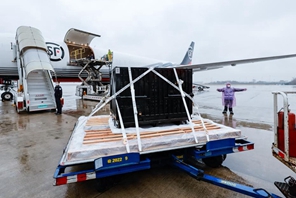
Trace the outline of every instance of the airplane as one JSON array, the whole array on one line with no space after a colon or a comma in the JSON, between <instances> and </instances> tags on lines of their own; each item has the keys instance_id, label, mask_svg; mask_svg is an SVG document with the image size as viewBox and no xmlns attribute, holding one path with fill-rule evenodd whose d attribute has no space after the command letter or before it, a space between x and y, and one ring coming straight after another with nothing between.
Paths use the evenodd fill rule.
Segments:
<instances>
[{"instance_id":1,"label":"airplane","mask_svg":"<svg viewBox=\"0 0 296 198\"><path fill-rule=\"evenodd\" d=\"M204 89L208 89L211 87L208 86L196 83L192 83L193 85L193 90L198 91L204 91Z\"/></svg>"},{"instance_id":2,"label":"airplane","mask_svg":"<svg viewBox=\"0 0 296 198\"><path fill-rule=\"evenodd\" d=\"M94 38L102 37L100 35L77 29L71 27L66 34L62 42L57 42L49 40L45 41L47 48L47 52L56 77L61 82L81 82L78 77L78 73L81 72L82 66L75 60L84 59L93 59L102 60L108 57L108 50L95 48L90 44ZM195 72L221 68L225 66L235 66L239 64L251 63L272 60L295 57L296 54L283 55L257 58L208 63L196 64L192 64L192 58L194 47L194 42L191 42L184 58L179 65L177 64L165 61L132 55L113 51L112 66L120 66L139 67L161 62L165 64L167 68L191 68ZM0 34L0 90L5 90L1 95L2 100L11 100L13 96L10 92L11 80L19 80L18 68L16 59L17 55L16 56L17 51L15 48L16 38L12 35L4 34ZM110 67L108 67L108 61L102 61L106 63L100 70L102 74L102 83L109 83L109 79ZM21 28L25 26L20 26Z\"/></svg>"}]
</instances>

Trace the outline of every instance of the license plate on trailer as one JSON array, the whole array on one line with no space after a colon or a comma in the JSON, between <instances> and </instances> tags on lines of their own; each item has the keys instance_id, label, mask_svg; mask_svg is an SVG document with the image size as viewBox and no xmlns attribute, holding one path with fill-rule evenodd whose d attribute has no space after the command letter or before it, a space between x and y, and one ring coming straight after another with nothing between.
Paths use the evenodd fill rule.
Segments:
<instances>
[{"instance_id":1,"label":"license plate on trailer","mask_svg":"<svg viewBox=\"0 0 296 198\"><path fill-rule=\"evenodd\" d=\"M96 159L94 162L95 162L95 169L101 169L108 168L116 166L128 165L132 164L136 164L140 162L140 154L138 153L128 153L130 154L125 154L110 156Z\"/></svg>"}]
</instances>

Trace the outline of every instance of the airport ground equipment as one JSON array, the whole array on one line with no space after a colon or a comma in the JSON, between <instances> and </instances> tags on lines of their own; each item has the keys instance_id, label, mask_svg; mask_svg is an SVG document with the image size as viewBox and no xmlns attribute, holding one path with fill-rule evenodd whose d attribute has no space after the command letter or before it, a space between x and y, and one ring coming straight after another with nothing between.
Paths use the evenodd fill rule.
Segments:
<instances>
[{"instance_id":1,"label":"airport ground equipment","mask_svg":"<svg viewBox=\"0 0 296 198\"><path fill-rule=\"evenodd\" d=\"M2 101L9 101L13 100L13 92L15 92L15 82L9 79L0 79L0 90L4 92L1 93L1 97Z\"/></svg>"},{"instance_id":2,"label":"airport ground equipment","mask_svg":"<svg viewBox=\"0 0 296 198\"><path fill-rule=\"evenodd\" d=\"M273 91L274 115L274 141L272 145L272 153L274 157L284 164L293 171L296 172L296 134L295 115L290 109L290 105L288 100L288 96L294 94L295 97L296 91L284 91L286 92L278 91ZM284 182L275 182L276 187L287 197L296 197L296 182L294 178L289 176L284 179ZM279 104L278 96L282 96L283 106L282 108L278 109Z\"/></svg>"},{"instance_id":3,"label":"airport ground equipment","mask_svg":"<svg viewBox=\"0 0 296 198\"><path fill-rule=\"evenodd\" d=\"M56 107L54 96L54 86L52 78L52 74L54 74L54 70L50 62L47 52L47 47L41 32L37 29L32 27L26 26L22 26L17 29L16 36L16 44L12 46L15 56L14 61L17 63L19 79L18 82L18 88L14 96L14 103L15 103L17 112L23 111L27 111L29 112L33 111L48 110L55 109Z\"/></svg>"},{"instance_id":4,"label":"airport ground equipment","mask_svg":"<svg viewBox=\"0 0 296 198\"><path fill-rule=\"evenodd\" d=\"M192 87L193 85L193 90L196 91L200 92L206 90L204 89L208 89L211 87L208 86L196 83L193 83Z\"/></svg>"},{"instance_id":5,"label":"airport ground equipment","mask_svg":"<svg viewBox=\"0 0 296 198\"><path fill-rule=\"evenodd\" d=\"M229 127L216 124L204 119L208 129L209 141L205 139L206 133L196 126L196 130L200 133L198 137L199 143L195 143L194 139L190 133L190 127L177 125L172 128L163 130L159 130L152 132L141 132L142 152L138 151L135 129L132 129L133 133L127 131L131 128L126 128L126 140L123 134L118 133L112 134L104 127L110 120L110 116L94 116L83 126L84 118L80 118L76 125L54 174L54 185L61 185L85 181L94 179L98 180L98 189L104 189L103 182L107 177L134 172L164 165L172 165L186 172L195 179L208 182L221 187L254 197L279 197L262 189L257 189L242 185L205 174L202 170L196 167L197 160L202 160L207 166L214 167L219 167L223 162L228 154L246 151L254 149L254 143L247 141L246 138L236 133L237 138L233 138L215 139L219 133L229 137L234 130ZM179 138L187 134L188 132L187 140ZM177 137L174 144L173 135ZM79 147L79 140L83 141ZM96 158L96 155L101 157Z\"/></svg>"},{"instance_id":6,"label":"airport ground equipment","mask_svg":"<svg viewBox=\"0 0 296 198\"><path fill-rule=\"evenodd\" d=\"M95 179L101 181L108 177L148 169L160 165L171 165L179 168L198 180L204 181L244 194L255 197L279 197L262 189L256 189L207 175L201 170L194 166L196 161L200 160L209 167L217 167L221 165L225 159L227 154L250 150L254 149L254 143L247 141L246 137L242 135L240 130L219 124L207 119L203 119L197 111L190 114L189 108L194 108L188 105L184 97L188 97L195 106L191 95L183 91L182 83L184 79L180 79L176 70L173 69L176 79L175 84L159 73L156 68L164 64L159 63L150 66L141 74L133 79L132 74L132 68L128 68L129 82L120 89L115 91L108 97L104 97L97 105L88 117L82 116L77 121L54 174L54 184L55 186ZM136 94L138 86L134 86L135 83L149 73L150 71L179 91L188 117L187 121L182 123L160 124L156 128L148 125L139 128ZM131 93L130 97L132 108L134 115L134 127L126 127L122 118L121 109L116 99L118 95L128 89L129 88ZM114 125L113 115L94 115L101 109L112 100L115 100L116 109L118 112L120 127ZM111 80L114 76L111 73Z\"/></svg>"},{"instance_id":7,"label":"airport ground equipment","mask_svg":"<svg viewBox=\"0 0 296 198\"><path fill-rule=\"evenodd\" d=\"M102 74L100 70L102 67L106 67L110 70L112 66L112 61L108 61L99 59L94 59L85 58L81 59L75 60L75 64L80 65L82 68L78 75L78 78L82 81L81 85L77 85L76 88L76 96L79 96L83 98L81 99L85 99L99 101L107 95L109 90L109 82L102 82ZM87 73L86 79L81 76L83 73Z\"/></svg>"}]
</instances>

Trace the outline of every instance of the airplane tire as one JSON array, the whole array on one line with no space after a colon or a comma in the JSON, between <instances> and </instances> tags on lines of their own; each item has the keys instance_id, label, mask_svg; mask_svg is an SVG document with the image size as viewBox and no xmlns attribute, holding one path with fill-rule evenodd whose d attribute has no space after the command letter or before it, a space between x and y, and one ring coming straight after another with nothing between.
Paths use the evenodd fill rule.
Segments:
<instances>
[{"instance_id":1,"label":"airplane tire","mask_svg":"<svg viewBox=\"0 0 296 198\"><path fill-rule=\"evenodd\" d=\"M2 101L9 101L13 99L13 97L12 93L8 92L3 92L1 95Z\"/></svg>"},{"instance_id":2,"label":"airplane tire","mask_svg":"<svg viewBox=\"0 0 296 198\"><path fill-rule=\"evenodd\" d=\"M226 154L218 156L211 157L205 158L202 159L202 160L206 165L212 168L216 168L221 166L223 162L226 158Z\"/></svg>"}]
</instances>

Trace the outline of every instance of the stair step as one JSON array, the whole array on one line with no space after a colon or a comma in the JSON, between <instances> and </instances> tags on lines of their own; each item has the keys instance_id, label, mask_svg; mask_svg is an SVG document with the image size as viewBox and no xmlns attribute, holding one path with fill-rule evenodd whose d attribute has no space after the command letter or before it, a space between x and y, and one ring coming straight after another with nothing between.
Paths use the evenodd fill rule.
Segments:
<instances>
[{"instance_id":1,"label":"stair step","mask_svg":"<svg viewBox=\"0 0 296 198\"><path fill-rule=\"evenodd\" d=\"M37 88L39 89L29 89L29 94L32 95L41 95L44 94L42 95L48 94L46 95L51 95L51 94L49 89L41 89Z\"/></svg>"},{"instance_id":2,"label":"stair step","mask_svg":"<svg viewBox=\"0 0 296 198\"><path fill-rule=\"evenodd\" d=\"M46 97L42 98L29 98L31 104L32 103L42 103L47 102L54 103L54 101L49 97L46 98Z\"/></svg>"},{"instance_id":3,"label":"stair step","mask_svg":"<svg viewBox=\"0 0 296 198\"><path fill-rule=\"evenodd\" d=\"M51 109L55 109L55 105L51 104L41 104L37 105L30 105L30 111L44 110Z\"/></svg>"},{"instance_id":4,"label":"stair step","mask_svg":"<svg viewBox=\"0 0 296 198\"><path fill-rule=\"evenodd\" d=\"M30 111L34 111L50 109L55 109L55 100L53 95L54 89L53 91L53 87L49 82L49 77L47 74L40 70L41 71L35 71L29 74L28 78L27 79L27 85L30 103L29 105L29 109Z\"/></svg>"}]
</instances>

